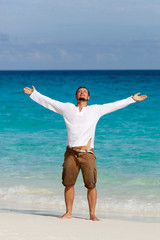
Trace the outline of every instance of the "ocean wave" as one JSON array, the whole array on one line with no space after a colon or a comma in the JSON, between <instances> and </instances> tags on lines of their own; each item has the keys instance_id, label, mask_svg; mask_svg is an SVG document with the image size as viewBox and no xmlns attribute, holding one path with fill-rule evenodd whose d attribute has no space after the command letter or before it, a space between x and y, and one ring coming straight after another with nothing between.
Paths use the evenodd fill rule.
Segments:
<instances>
[{"instance_id":1,"label":"ocean wave","mask_svg":"<svg viewBox=\"0 0 160 240\"><path fill-rule=\"evenodd\" d=\"M46 189L36 188L27 187L23 185L15 186L7 188L0 188L0 201L6 202L7 204L12 206L12 203L21 204L26 204L35 208L45 207L46 209L51 210L57 209L61 210L65 208L65 204L63 195ZM105 215L112 213L118 213L122 215L128 214L133 215L141 216L160 217L160 203L157 199L151 198L150 200L145 198L138 198L137 196L130 198L127 195L122 198L113 196L110 197L106 196L107 197L102 196L97 199L96 211ZM79 211L82 212L88 210L88 204L86 196L76 194L74 203L74 207L75 211Z\"/></svg>"}]
</instances>

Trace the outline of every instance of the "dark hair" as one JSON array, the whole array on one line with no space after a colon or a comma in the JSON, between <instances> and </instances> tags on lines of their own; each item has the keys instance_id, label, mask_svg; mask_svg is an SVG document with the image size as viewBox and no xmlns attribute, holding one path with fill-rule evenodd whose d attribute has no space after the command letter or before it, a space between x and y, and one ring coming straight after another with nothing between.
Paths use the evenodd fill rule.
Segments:
<instances>
[{"instance_id":1,"label":"dark hair","mask_svg":"<svg viewBox=\"0 0 160 240\"><path fill-rule=\"evenodd\" d=\"M86 87L81 86L77 89L76 94L77 95L78 90L82 88L85 88L88 92L88 96L90 96L90 92L89 91Z\"/></svg>"}]
</instances>

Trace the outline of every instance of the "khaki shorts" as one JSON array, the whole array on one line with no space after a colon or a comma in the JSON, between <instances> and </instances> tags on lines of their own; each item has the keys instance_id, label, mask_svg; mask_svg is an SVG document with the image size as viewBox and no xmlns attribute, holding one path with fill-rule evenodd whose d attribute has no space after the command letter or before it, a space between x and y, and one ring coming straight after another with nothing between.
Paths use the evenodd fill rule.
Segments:
<instances>
[{"instance_id":1,"label":"khaki shorts","mask_svg":"<svg viewBox=\"0 0 160 240\"><path fill-rule=\"evenodd\" d=\"M70 186L74 185L78 176L80 169L81 169L84 182L86 188L89 189L95 188L97 180L97 173L96 162L96 158L94 154L94 149L92 148L93 153L89 152L78 152L68 147L67 147L64 155L64 159L62 177L62 182L64 186Z\"/></svg>"}]
</instances>

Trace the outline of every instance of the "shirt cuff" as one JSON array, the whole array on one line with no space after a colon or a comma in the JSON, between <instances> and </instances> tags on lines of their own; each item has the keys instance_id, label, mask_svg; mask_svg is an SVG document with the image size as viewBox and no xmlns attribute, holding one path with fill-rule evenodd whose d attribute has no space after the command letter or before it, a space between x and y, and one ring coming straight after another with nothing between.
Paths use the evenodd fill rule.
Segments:
<instances>
[{"instance_id":1,"label":"shirt cuff","mask_svg":"<svg viewBox=\"0 0 160 240\"><path fill-rule=\"evenodd\" d=\"M37 92L35 89L30 96L30 97L32 100L34 96Z\"/></svg>"},{"instance_id":2,"label":"shirt cuff","mask_svg":"<svg viewBox=\"0 0 160 240\"><path fill-rule=\"evenodd\" d=\"M133 103L137 102L132 98L133 96L131 94L130 99L131 97L131 102Z\"/></svg>"}]
</instances>

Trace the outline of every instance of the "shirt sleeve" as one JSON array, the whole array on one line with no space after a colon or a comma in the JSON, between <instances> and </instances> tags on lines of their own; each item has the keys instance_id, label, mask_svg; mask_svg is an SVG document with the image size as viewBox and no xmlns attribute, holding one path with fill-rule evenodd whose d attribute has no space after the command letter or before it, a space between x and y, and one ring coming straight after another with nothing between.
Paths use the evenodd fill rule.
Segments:
<instances>
[{"instance_id":1,"label":"shirt sleeve","mask_svg":"<svg viewBox=\"0 0 160 240\"><path fill-rule=\"evenodd\" d=\"M131 96L127 98L122 100L116 101L114 102L101 105L98 105L98 108L100 116L102 116L108 113L118 110L127 106L132 103L133 103L137 102L131 97L133 96Z\"/></svg>"},{"instance_id":2,"label":"shirt sleeve","mask_svg":"<svg viewBox=\"0 0 160 240\"><path fill-rule=\"evenodd\" d=\"M63 112L65 108L65 103L60 102L52 99L41 94L35 90L34 90L32 94L31 93L30 98L36 102L44 107L49 109L50 110L60 114L63 115Z\"/></svg>"}]
</instances>

